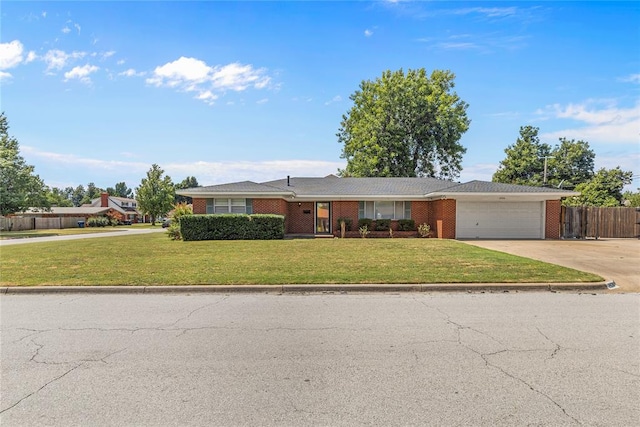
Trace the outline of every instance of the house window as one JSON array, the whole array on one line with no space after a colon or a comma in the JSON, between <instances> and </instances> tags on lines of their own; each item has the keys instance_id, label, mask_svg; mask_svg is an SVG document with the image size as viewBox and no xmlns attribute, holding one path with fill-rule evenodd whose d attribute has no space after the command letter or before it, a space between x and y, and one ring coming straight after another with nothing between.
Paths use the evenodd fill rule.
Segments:
<instances>
[{"instance_id":1,"label":"house window","mask_svg":"<svg viewBox=\"0 0 640 427\"><path fill-rule=\"evenodd\" d=\"M206 214L227 214L231 213L250 214L252 213L252 199L225 199L218 198L214 199L206 199Z\"/></svg>"},{"instance_id":2,"label":"house window","mask_svg":"<svg viewBox=\"0 0 640 427\"><path fill-rule=\"evenodd\" d=\"M359 209L358 218L382 219L411 219L411 201L361 201L359 204Z\"/></svg>"}]
</instances>

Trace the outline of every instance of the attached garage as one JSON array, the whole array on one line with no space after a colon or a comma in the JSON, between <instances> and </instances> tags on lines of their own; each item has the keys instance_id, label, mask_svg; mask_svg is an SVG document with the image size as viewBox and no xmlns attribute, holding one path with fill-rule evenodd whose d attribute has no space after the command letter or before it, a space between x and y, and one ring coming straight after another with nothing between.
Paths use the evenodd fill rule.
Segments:
<instances>
[{"instance_id":1,"label":"attached garage","mask_svg":"<svg viewBox=\"0 0 640 427\"><path fill-rule=\"evenodd\" d=\"M458 200L456 204L456 238L463 239L543 239L544 235L545 201L462 201Z\"/></svg>"}]
</instances>

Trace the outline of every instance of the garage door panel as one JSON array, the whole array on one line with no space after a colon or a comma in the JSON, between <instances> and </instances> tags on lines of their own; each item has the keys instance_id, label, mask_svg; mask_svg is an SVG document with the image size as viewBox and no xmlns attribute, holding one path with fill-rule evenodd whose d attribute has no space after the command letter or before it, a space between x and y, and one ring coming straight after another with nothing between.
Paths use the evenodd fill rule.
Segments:
<instances>
[{"instance_id":1,"label":"garage door panel","mask_svg":"<svg viewBox=\"0 0 640 427\"><path fill-rule=\"evenodd\" d=\"M537 239L542 238L543 220L543 203L539 202L457 202L456 238L526 238Z\"/></svg>"}]
</instances>

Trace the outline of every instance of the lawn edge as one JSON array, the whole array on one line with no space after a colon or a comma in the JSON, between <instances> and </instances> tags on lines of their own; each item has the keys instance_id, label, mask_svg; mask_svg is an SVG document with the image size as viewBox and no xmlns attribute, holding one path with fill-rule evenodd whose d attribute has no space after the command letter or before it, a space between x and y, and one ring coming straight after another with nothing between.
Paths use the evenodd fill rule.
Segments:
<instances>
[{"instance_id":1,"label":"lawn edge","mask_svg":"<svg viewBox=\"0 0 640 427\"><path fill-rule=\"evenodd\" d=\"M460 283L450 284L446 283L438 284L313 284L257 285L201 285L155 286L10 286L0 287L0 294L46 294L69 293L104 294L144 294L177 293L298 293L323 292L472 292L548 291L552 292L563 291L595 291L610 290L611 282L603 281L601 282L567 283Z\"/></svg>"}]
</instances>

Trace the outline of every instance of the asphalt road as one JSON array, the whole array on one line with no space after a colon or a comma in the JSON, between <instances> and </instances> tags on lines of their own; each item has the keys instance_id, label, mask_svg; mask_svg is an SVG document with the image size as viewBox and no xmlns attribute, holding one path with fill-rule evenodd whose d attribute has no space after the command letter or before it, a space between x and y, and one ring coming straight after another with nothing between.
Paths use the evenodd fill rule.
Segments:
<instances>
[{"instance_id":1,"label":"asphalt road","mask_svg":"<svg viewBox=\"0 0 640 427\"><path fill-rule=\"evenodd\" d=\"M484 293L411 294L323 294L301 295L256 294L132 295L9 295L0 297L1 365L0 425L4 426L253 425L269 426L334 425L588 425L627 426L640 424L640 294Z\"/></svg>"}]
</instances>

